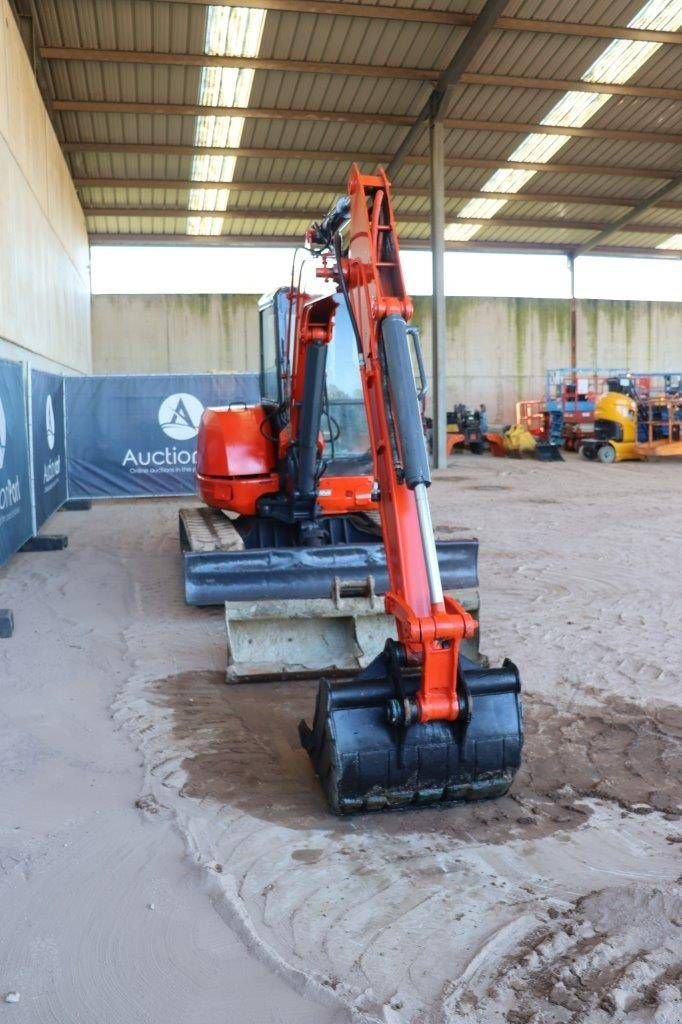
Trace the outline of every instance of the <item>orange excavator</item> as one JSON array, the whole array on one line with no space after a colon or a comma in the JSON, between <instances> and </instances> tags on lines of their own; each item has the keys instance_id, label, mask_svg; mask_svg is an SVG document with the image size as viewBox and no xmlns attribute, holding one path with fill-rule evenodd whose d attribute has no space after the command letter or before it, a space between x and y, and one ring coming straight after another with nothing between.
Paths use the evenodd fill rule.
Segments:
<instances>
[{"instance_id":1,"label":"orange excavator","mask_svg":"<svg viewBox=\"0 0 682 1024\"><path fill-rule=\"evenodd\" d=\"M461 646L477 632L477 622L459 601L445 593L427 496L431 480L409 324L413 309L404 287L389 182L382 168L369 176L352 166L346 192L322 222L309 228L306 243L318 261L317 276L335 283L340 296L297 297L293 331L298 338L290 378L290 401L257 413L247 409L207 410L199 437L198 478L200 492L206 503L262 522L268 519L296 534L296 544L324 550L334 518L369 509L379 510L388 581L383 604L395 627L372 661L351 679L320 679L313 724L299 723L300 738L324 787L331 809L341 813L439 801L457 801L499 796L508 790L520 762L523 728L519 673L508 659L497 669L464 656ZM320 469L324 444L320 429L324 405L326 360L341 297L347 310L357 348L373 471L359 476L322 476Z\"/></svg>"}]
</instances>

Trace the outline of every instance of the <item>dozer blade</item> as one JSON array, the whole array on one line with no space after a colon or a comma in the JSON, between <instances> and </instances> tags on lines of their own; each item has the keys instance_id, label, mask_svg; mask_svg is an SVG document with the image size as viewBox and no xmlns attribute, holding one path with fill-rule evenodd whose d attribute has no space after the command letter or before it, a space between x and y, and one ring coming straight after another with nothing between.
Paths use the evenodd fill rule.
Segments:
<instances>
[{"instance_id":1,"label":"dozer blade","mask_svg":"<svg viewBox=\"0 0 682 1024\"><path fill-rule=\"evenodd\" d=\"M180 535L183 557L185 600L190 605L201 606L255 602L328 598L335 577L345 586L363 582L370 576L374 579L376 594L383 594L389 589L385 549L379 538L360 533L366 539L307 548L286 546L245 548L232 520L212 509L193 508L180 510ZM442 583L446 590L477 588L477 564L478 542L472 539L436 541Z\"/></svg>"},{"instance_id":2,"label":"dozer blade","mask_svg":"<svg viewBox=\"0 0 682 1024\"><path fill-rule=\"evenodd\" d=\"M323 679L320 684L312 730L302 721L299 727L301 742L309 754L333 812L345 813L448 801L470 801L501 796L508 790L520 762L523 732L519 674L515 666L507 659L500 669L483 669L461 656L460 661L460 692L465 698L467 712L454 722L416 723L405 728L389 725L386 718L386 701L396 696L394 684L388 674L383 654L351 683L334 683ZM403 679L405 695L414 695L418 687L418 677Z\"/></svg>"},{"instance_id":3,"label":"dozer blade","mask_svg":"<svg viewBox=\"0 0 682 1024\"><path fill-rule=\"evenodd\" d=\"M290 600L234 601L225 603L227 642L227 661L226 678L228 682L266 682L289 679L332 677L337 678L355 677L359 671L367 667L388 638L396 636L394 618L385 613L383 597L377 597L371 577L359 592L348 595L338 578L333 583L331 598ZM452 594L475 618L479 614L479 598L476 588ZM478 632L470 652L476 657Z\"/></svg>"},{"instance_id":4,"label":"dozer blade","mask_svg":"<svg viewBox=\"0 0 682 1024\"><path fill-rule=\"evenodd\" d=\"M228 682L264 682L284 679L329 676L352 676L365 667L383 643L387 619L382 598L378 598L372 588L367 596L339 597L278 601L274 600L229 602L225 605L228 655L226 677Z\"/></svg>"}]
</instances>

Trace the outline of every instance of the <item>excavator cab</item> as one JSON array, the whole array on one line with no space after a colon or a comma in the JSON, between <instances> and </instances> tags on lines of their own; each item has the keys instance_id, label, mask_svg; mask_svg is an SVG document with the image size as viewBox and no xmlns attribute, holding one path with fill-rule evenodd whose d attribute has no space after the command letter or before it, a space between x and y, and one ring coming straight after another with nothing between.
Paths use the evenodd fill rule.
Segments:
<instances>
[{"instance_id":1,"label":"excavator cab","mask_svg":"<svg viewBox=\"0 0 682 1024\"><path fill-rule=\"evenodd\" d=\"M324 446L325 476L346 476L373 472L357 349L344 296L336 295L333 337L328 347L320 424ZM288 354L294 350L295 340L292 336L296 323L291 307L290 289L282 288L263 296L259 302L260 366L261 393L264 401L285 406L290 401L291 383Z\"/></svg>"}]
</instances>

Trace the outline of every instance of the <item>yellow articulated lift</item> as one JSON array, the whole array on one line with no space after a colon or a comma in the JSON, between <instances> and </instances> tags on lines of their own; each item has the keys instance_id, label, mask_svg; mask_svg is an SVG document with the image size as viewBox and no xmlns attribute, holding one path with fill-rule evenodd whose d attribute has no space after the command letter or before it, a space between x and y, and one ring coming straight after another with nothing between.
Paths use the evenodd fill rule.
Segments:
<instances>
[{"instance_id":1,"label":"yellow articulated lift","mask_svg":"<svg viewBox=\"0 0 682 1024\"><path fill-rule=\"evenodd\" d=\"M579 451L583 458L607 464L627 460L644 460L648 457L682 456L682 396L678 390L638 396L633 380L629 377L608 379L608 390L598 399L595 409L595 437L584 439Z\"/></svg>"}]
</instances>

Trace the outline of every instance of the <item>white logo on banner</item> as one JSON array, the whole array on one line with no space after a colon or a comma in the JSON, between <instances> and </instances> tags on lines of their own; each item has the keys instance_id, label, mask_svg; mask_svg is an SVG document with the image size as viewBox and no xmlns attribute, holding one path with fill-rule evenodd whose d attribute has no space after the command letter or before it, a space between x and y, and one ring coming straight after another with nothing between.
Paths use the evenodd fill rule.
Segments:
<instances>
[{"instance_id":1,"label":"white logo on banner","mask_svg":"<svg viewBox=\"0 0 682 1024\"><path fill-rule=\"evenodd\" d=\"M44 463L43 470L43 484L47 492L57 485L61 471L61 457L59 453L52 460ZM48 447L51 452L54 448L56 439L56 431L54 409L51 395L47 395L45 411L46 432Z\"/></svg>"},{"instance_id":2,"label":"white logo on banner","mask_svg":"<svg viewBox=\"0 0 682 1024\"><path fill-rule=\"evenodd\" d=\"M46 416L46 427L47 441L49 449L53 450L55 443L56 434L55 431L55 420L53 404L51 395L48 394L46 401L45 418Z\"/></svg>"},{"instance_id":3,"label":"white logo on banner","mask_svg":"<svg viewBox=\"0 0 682 1024\"><path fill-rule=\"evenodd\" d=\"M204 406L194 395L186 393L177 393L166 398L161 404L158 415L159 424L166 434L175 440L189 440L197 435Z\"/></svg>"},{"instance_id":4,"label":"white logo on banner","mask_svg":"<svg viewBox=\"0 0 682 1024\"><path fill-rule=\"evenodd\" d=\"M6 419L3 405L0 399L0 469L2 469L4 464L6 444L7 440Z\"/></svg>"}]
</instances>

